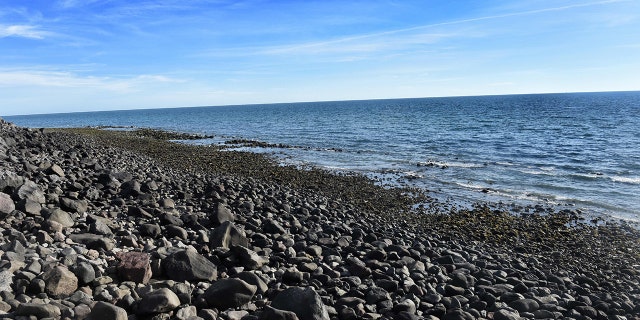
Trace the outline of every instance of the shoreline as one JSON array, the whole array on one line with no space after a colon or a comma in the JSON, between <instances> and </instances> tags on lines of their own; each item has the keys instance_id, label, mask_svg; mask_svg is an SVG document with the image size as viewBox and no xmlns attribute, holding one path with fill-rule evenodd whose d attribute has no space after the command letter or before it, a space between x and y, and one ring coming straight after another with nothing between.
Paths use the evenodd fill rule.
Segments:
<instances>
[{"instance_id":1,"label":"shoreline","mask_svg":"<svg viewBox=\"0 0 640 320\"><path fill-rule=\"evenodd\" d=\"M168 142L166 135L139 137L135 133L91 129L37 130L15 127L0 120L0 145L3 203L2 275L16 281L1 286L2 309L10 318L27 313L25 304L44 312L50 304L54 317L78 318L88 308L105 308L145 317L185 318L185 313L205 319L292 319L291 311L300 319L323 319L384 318L407 319L448 317L452 319L581 318L631 318L640 313L640 232L623 224L603 223L592 225L572 211L518 216L481 205L469 210L452 211L415 190L385 188L362 176L336 175L324 170L304 170L280 165L265 155ZM281 301L292 292L313 302L312 316ZM45 276L53 272L77 281L76 288L61 288ZM410 209L417 199L430 204L433 214L418 214ZM129 255L142 259L135 270L126 263ZM169 306L153 301L153 295L171 298ZM173 273L173 260L187 269ZM220 303L222 295L237 298L234 302ZM92 270L95 277L80 279Z\"/></svg>"}]
</instances>

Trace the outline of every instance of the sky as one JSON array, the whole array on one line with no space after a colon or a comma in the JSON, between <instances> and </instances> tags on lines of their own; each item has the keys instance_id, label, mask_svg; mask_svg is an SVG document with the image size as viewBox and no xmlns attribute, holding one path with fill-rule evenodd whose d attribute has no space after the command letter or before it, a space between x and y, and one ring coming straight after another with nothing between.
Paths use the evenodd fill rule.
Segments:
<instances>
[{"instance_id":1,"label":"sky","mask_svg":"<svg viewBox=\"0 0 640 320\"><path fill-rule=\"evenodd\" d=\"M287 102L531 93L640 90L640 0L557 0L347 1L341 0L279 1L89 0L0 0L0 115Z\"/></svg>"}]
</instances>

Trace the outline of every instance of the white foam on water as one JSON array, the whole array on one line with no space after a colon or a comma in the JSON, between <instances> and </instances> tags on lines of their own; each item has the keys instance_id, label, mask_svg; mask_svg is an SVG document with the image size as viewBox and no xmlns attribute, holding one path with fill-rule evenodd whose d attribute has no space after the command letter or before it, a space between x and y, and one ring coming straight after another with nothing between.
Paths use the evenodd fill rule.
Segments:
<instances>
[{"instance_id":1,"label":"white foam on water","mask_svg":"<svg viewBox=\"0 0 640 320\"><path fill-rule=\"evenodd\" d=\"M614 176L610 177L610 179L616 182L620 182L630 184L640 184L640 177L625 177L617 176Z\"/></svg>"}]
</instances>

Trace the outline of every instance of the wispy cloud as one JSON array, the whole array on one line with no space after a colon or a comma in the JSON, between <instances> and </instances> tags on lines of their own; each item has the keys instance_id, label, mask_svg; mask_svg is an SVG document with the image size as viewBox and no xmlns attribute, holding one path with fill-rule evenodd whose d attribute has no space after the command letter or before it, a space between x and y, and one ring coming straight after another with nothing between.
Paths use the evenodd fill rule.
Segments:
<instances>
[{"instance_id":1,"label":"wispy cloud","mask_svg":"<svg viewBox=\"0 0 640 320\"><path fill-rule=\"evenodd\" d=\"M83 76L69 72L53 71L35 71L31 70L21 71L0 71L0 87L55 87L78 88L99 88L111 91L125 92L134 90L138 87L164 83L173 83L184 82L184 80L176 79L161 75L140 75L117 78L111 77Z\"/></svg>"},{"instance_id":2,"label":"wispy cloud","mask_svg":"<svg viewBox=\"0 0 640 320\"><path fill-rule=\"evenodd\" d=\"M47 31L40 30L38 26L30 25L0 25L0 38L11 37L19 37L33 39L43 39L47 36L53 34Z\"/></svg>"}]
</instances>

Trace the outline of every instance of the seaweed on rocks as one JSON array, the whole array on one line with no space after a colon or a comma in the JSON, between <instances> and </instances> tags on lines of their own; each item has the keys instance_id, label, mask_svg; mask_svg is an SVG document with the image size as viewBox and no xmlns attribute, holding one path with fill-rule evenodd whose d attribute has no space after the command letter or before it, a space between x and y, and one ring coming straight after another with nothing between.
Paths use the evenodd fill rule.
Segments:
<instances>
[{"instance_id":1,"label":"seaweed on rocks","mask_svg":"<svg viewBox=\"0 0 640 320\"><path fill-rule=\"evenodd\" d=\"M9 319L44 318L95 319L109 316L162 319L482 319L554 318L581 319L635 319L640 312L640 235L637 229L615 223L585 224L577 212L568 211L540 214L518 214L481 205L468 209L451 210L414 190L381 187L365 177L283 166L266 156L247 152L223 151L217 146L194 146L170 142L165 135L92 129L38 130L21 128L0 120L0 311ZM428 202L429 214L414 210L414 202Z\"/></svg>"}]
</instances>

